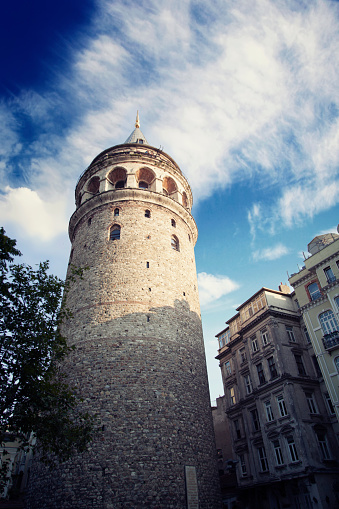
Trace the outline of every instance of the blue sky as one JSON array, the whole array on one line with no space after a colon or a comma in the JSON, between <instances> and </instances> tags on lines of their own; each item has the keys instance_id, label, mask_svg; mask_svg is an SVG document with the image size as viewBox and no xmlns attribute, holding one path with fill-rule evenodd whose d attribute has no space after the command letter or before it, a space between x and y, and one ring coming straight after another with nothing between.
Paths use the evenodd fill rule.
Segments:
<instances>
[{"instance_id":1,"label":"blue sky","mask_svg":"<svg viewBox=\"0 0 339 509\"><path fill-rule=\"evenodd\" d=\"M302 265L302 252L313 237L323 232L335 231L338 223L339 177L339 3L333 0L215 0L211 2L179 0L77 0L56 2L19 0L3 6L0 24L1 69L0 74L0 168L2 184L0 195L0 218L8 234L16 239L27 263L34 264L49 258L52 272L64 278L70 247L67 235L68 220L74 209L74 188L78 177L95 156L106 148L123 142L133 129L136 111L140 111L141 127L150 144L162 148L175 159L190 182L194 198L193 212L199 231L196 255L203 323L212 400L223 392L218 365L216 335L235 312L235 308L263 286L275 289Z\"/></svg>"}]
</instances>

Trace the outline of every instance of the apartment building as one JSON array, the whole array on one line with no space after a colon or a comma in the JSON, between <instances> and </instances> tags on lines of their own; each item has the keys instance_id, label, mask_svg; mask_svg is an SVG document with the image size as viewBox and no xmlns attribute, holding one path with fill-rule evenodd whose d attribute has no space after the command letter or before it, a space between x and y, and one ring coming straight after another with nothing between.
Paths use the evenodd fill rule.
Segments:
<instances>
[{"instance_id":1,"label":"apartment building","mask_svg":"<svg viewBox=\"0 0 339 509\"><path fill-rule=\"evenodd\" d=\"M225 391L226 415L229 420L232 434L232 446L237 459L237 476L242 507L251 508L275 509L286 507L300 509L337 507L339 502L338 465L337 467L338 447L331 421L332 417L326 401L326 390L322 385L319 369L314 358L313 347L304 331L294 294L289 294L289 287L281 285L279 291L262 288L236 309L238 313L226 322L227 327L217 334L219 345L219 359Z\"/></svg>"}]
</instances>

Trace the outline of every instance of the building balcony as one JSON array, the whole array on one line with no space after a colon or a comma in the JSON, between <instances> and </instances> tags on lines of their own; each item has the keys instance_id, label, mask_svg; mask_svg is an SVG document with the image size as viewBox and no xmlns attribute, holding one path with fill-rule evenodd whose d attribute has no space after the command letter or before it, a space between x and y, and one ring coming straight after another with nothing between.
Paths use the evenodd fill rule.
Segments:
<instances>
[{"instance_id":1,"label":"building balcony","mask_svg":"<svg viewBox=\"0 0 339 509\"><path fill-rule=\"evenodd\" d=\"M332 332L324 335L322 339L325 350L329 351L338 347L339 347L339 333L338 331L334 331Z\"/></svg>"}]
</instances>

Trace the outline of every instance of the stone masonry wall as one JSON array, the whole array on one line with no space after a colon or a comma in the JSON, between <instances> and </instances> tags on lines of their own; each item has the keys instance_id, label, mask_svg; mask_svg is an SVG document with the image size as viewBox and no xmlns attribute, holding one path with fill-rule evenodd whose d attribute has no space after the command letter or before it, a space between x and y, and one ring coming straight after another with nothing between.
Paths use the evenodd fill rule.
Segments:
<instances>
[{"instance_id":1,"label":"stone masonry wall","mask_svg":"<svg viewBox=\"0 0 339 509\"><path fill-rule=\"evenodd\" d=\"M219 508L219 488L200 313L194 253L195 224L193 220L186 220L188 214L180 204L172 205L170 199L148 191L121 189L95 196L79 209L72 225L73 238L71 264L87 268L83 278L72 285L67 297L67 304L74 316L63 326L63 333L76 348L64 367L84 399L83 407L98 415L98 429L88 452L78 456L51 472L37 462L33 466L27 508L77 509L94 508L116 509L157 508L186 508L184 467L196 466L200 509ZM120 240L109 240L110 227L117 223L121 229ZM171 247L171 235L179 238L179 252ZM151 218L145 217L145 209L151 210ZM119 208L119 216L114 216L115 208Z\"/></svg>"}]
</instances>

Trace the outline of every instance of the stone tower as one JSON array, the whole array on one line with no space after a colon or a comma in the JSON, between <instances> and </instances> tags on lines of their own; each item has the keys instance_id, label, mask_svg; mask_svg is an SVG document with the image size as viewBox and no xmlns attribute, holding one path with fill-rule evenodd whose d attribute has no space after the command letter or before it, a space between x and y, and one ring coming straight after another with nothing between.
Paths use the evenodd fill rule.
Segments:
<instances>
[{"instance_id":1,"label":"stone tower","mask_svg":"<svg viewBox=\"0 0 339 509\"><path fill-rule=\"evenodd\" d=\"M124 144L112 147L99 154L81 176L76 187L76 210L70 220L69 233L72 244L70 264L87 268L83 279L72 284L67 299L67 305L74 315L65 325L63 333L76 348L68 362L71 381L77 385L84 399L83 405L98 415L100 426L89 452L74 458L51 475L40 471L32 507L85 509L90 508L120 509L155 508L219 508L219 490L199 303L194 248L197 238L197 227L191 214L192 196L190 187L177 164L164 152L149 145L141 131L137 115L136 127Z\"/></svg>"}]
</instances>

